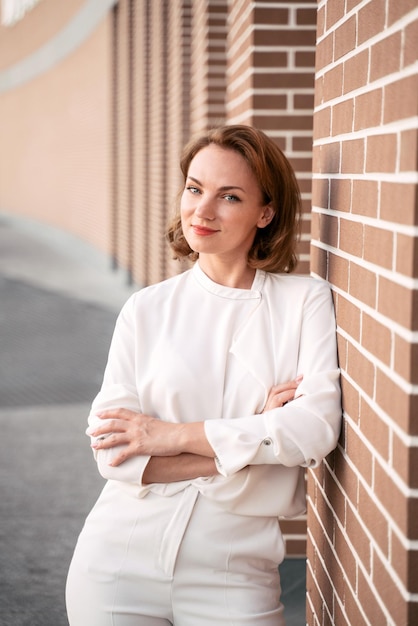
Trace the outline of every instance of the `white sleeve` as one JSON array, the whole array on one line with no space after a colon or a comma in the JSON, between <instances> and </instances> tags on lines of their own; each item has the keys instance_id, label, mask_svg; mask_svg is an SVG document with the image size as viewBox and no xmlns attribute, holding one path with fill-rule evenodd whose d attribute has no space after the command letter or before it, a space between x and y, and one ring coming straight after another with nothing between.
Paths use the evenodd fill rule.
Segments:
<instances>
[{"instance_id":1,"label":"white sleeve","mask_svg":"<svg viewBox=\"0 0 418 626\"><path fill-rule=\"evenodd\" d=\"M101 389L93 402L88 420L89 427L86 432L89 436L92 431L103 422L96 414L111 409L124 408L139 412L141 411L135 380L135 320L134 311L135 295L133 295L124 306L118 317L111 343L103 381ZM104 478L137 484L141 484L143 472L149 460L150 456L136 456L113 468L109 464L118 453L120 447L115 447L110 449L94 451L94 455L98 465L99 472ZM91 437L92 442L96 438Z\"/></svg>"},{"instance_id":2,"label":"white sleeve","mask_svg":"<svg viewBox=\"0 0 418 626\"><path fill-rule=\"evenodd\" d=\"M261 414L225 420L219 419L205 421L205 433L215 453L218 470L223 476L230 476L247 465L270 464L280 464L290 467L299 465L312 467L317 466L324 457L335 448L340 434L342 410L337 353L335 319L331 293L327 284L319 281L310 291L304 303L299 345L294 348L299 351L297 373L304 375L294 400L283 407L271 410Z\"/></svg>"}]
</instances>

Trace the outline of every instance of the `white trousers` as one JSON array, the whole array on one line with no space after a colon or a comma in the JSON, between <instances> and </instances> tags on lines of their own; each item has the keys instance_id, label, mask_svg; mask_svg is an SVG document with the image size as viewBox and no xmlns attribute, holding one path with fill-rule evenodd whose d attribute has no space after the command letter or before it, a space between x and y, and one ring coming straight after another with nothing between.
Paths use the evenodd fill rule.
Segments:
<instances>
[{"instance_id":1,"label":"white trousers","mask_svg":"<svg viewBox=\"0 0 418 626\"><path fill-rule=\"evenodd\" d=\"M80 535L69 570L66 593L67 609L70 626L245 626L284 626L283 607L280 602L280 582L278 567L284 556L283 541L277 518L235 516L199 495L192 485L173 497L162 497L150 493L143 499L135 499L110 480L90 513Z\"/></svg>"}]
</instances>

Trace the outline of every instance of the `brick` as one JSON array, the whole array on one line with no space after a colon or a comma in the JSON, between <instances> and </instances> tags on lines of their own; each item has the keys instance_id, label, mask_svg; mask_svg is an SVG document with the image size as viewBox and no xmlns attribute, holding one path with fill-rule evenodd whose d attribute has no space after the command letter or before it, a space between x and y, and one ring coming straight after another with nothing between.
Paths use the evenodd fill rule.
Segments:
<instances>
[{"instance_id":1,"label":"brick","mask_svg":"<svg viewBox=\"0 0 418 626\"><path fill-rule=\"evenodd\" d=\"M416 171L418 168L418 131L415 129L401 132L400 149L400 163L399 167L400 171Z\"/></svg>"},{"instance_id":2,"label":"brick","mask_svg":"<svg viewBox=\"0 0 418 626\"><path fill-rule=\"evenodd\" d=\"M393 436L392 452L393 456L393 466L395 470L406 484L413 489L418 489L418 447L410 447L406 444L394 433Z\"/></svg>"},{"instance_id":3,"label":"brick","mask_svg":"<svg viewBox=\"0 0 418 626\"><path fill-rule=\"evenodd\" d=\"M395 81L384 88L384 122L385 124L415 116L418 114L418 75L415 74Z\"/></svg>"},{"instance_id":4,"label":"brick","mask_svg":"<svg viewBox=\"0 0 418 626\"><path fill-rule=\"evenodd\" d=\"M404 599L401 592L396 583L391 576L387 562L381 560L379 555L375 552L374 560L373 583L384 605L390 613L393 624L408 624L407 617L407 604Z\"/></svg>"},{"instance_id":5,"label":"brick","mask_svg":"<svg viewBox=\"0 0 418 626\"><path fill-rule=\"evenodd\" d=\"M376 181L360 180L354 180L352 188L352 212L358 215L361 215L369 217L377 217L379 205L378 204L378 184Z\"/></svg>"},{"instance_id":6,"label":"brick","mask_svg":"<svg viewBox=\"0 0 418 626\"><path fill-rule=\"evenodd\" d=\"M355 464L356 468L362 477L370 486L372 485L373 465L373 459L372 454L352 428L348 424L346 431L346 444L347 454L351 461Z\"/></svg>"},{"instance_id":7,"label":"brick","mask_svg":"<svg viewBox=\"0 0 418 626\"><path fill-rule=\"evenodd\" d=\"M364 169L364 152L365 144L364 139L355 139L353 140L349 140L342 142L341 172L353 174L358 173L363 173Z\"/></svg>"},{"instance_id":8,"label":"brick","mask_svg":"<svg viewBox=\"0 0 418 626\"><path fill-rule=\"evenodd\" d=\"M256 74L252 77L254 89L277 89L281 88L285 89L300 88L307 88L312 89L314 86L314 81L313 72L294 73L296 72L285 73L275 72L276 73Z\"/></svg>"},{"instance_id":9,"label":"brick","mask_svg":"<svg viewBox=\"0 0 418 626\"><path fill-rule=\"evenodd\" d=\"M290 519L280 519L280 527L283 534L289 534L293 533L298 534L302 534L306 533L307 520L305 516L300 518Z\"/></svg>"},{"instance_id":10,"label":"brick","mask_svg":"<svg viewBox=\"0 0 418 626\"><path fill-rule=\"evenodd\" d=\"M328 279L331 284L336 286L345 291L347 290L348 286L348 272L349 266L347 260L332 253L329 253L328 262Z\"/></svg>"},{"instance_id":11,"label":"brick","mask_svg":"<svg viewBox=\"0 0 418 626\"><path fill-rule=\"evenodd\" d=\"M256 94L253 98L252 106L256 109L267 109L286 110L287 106L287 97L284 95L276 95L272 94L266 95L260 95Z\"/></svg>"},{"instance_id":12,"label":"brick","mask_svg":"<svg viewBox=\"0 0 418 626\"><path fill-rule=\"evenodd\" d=\"M334 136L351 132L353 128L354 107L352 98L338 104L332 107L332 135Z\"/></svg>"},{"instance_id":13,"label":"brick","mask_svg":"<svg viewBox=\"0 0 418 626\"><path fill-rule=\"evenodd\" d=\"M406 287L382 276L379 279L378 311L407 328L417 328L418 320L413 320L412 314L414 303L416 299L416 294Z\"/></svg>"},{"instance_id":14,"label":"brick","mask_svg":"<svg viewBox=\"0 0 418 626\"><path fill-rule=\"evenodd\" d=\"M331 133L331 110L328 106L326 109L322 109L316 112L314 120L315 120L313 128L314 128L314 139L318 139L324 137L329 137Z\"/></svg>"},{"instance_id":15,"label":"brick","mask_svg":"<svg viewBox=\"0 0 418 626\"><path fill-rule=\"evenodd\" d=\"M336 61L355 48L356 42L356 17L353 16L343 23L334 31L334 61Z\"/></svg>"},{"instance_id":16,"label":"brick","mask_svg":"<svg viewBox=\"0 0 418 626\"><path fill-rule=\"evenodd\" d=\"M328 71L324 74L323 79L323 89L322 91L323 101L326 102L341 95L342 95L343 79L343 65L339 64Z\"/></svg>"},{"instance_id":17,"label":"brick","mask_svg":"<svg viewBox=\"0 0 418 626\"><path fill-rule=\"evenodd\" d=\"M399 0L389 0L387 13L388 17L388 26L392 25L396 21L416 8L416 0L403 0L400 3Z\"/></svg>"},{"instance_id":18,"label":"brick","mask_svg":"<svg viewBox=\"0 0 418 626\"><path fill-rule=\"evenodd\" d=\"M326 15L326 29L328 30L332 27L344 16L345 10L345 4L344 0L333 0L333 2L328 2L326 8L327 8Z\"/></svg>"},{"instance_id":19,"label":"brick","mask_svg":"<svg viewBox=\"0 0 418 626\"><path fill-rule=\"evenodd\" d=\"M283 68L287 67L288 63L288 53L282 51L266 52L258 50L255 50L252 58L249 56L248 63L249 67L265 68L266 67L270 68L274 67L279 68Z\"/></svg>"},{"instance_id":20,"label":"brick","mask_svg":"<svg viewBox=\"0 0 418 626\"><path fill-rule=\"evenodd\" d=\"M295 63L296 67L300 67L315 68L315 51L295 51Z\"/></svg>"},{"instance_id":21,"label":"brick","mask_svg":"<svg viewBox=\"0 0 418 626\"><path fill-rule=\"evenodd\" d=\"M366 172L389 172L391 173L396 171L397 145L397 137L395 133L389 133L391 134L379 135L372 135L367 138L366 161Z\"/></svg>"},{"instance_id":22,"label":"brick","mask_svg":"<svg viewBox=\"0 0 418 626\"><path fill-rule=\"evenodd\" d=\"M418 40L418 20L415 21L406 26L404 30L403 64L404 68L416 62L417 56L416 43Z\"/></svg>"},{"instance_id":23,"label":"brick","mask_svg":"<svg viewBox=\"0 0 418 626\"><path fill-rule=\"evenodd\" d=\"M334 179L332 178L330 182L330 208L334 210L346 212L351 212L351 181L346 179Z\"/></svg>"},{"instance_id":24,"label":"brick","mask_svg":"<svg viewBox=\"0 0 418 626\"><path fill-rule=\"evenodd\" d=\"M361 8L358 13L358 46L374 36L384 31L386 14L384 4L383 6L381 0L371 0L366 6Z\"/></svg>"},{"instance_id":25,"label":"brick","mask_svg":"<svg viewBox=\"0 0 418 626\"><path fill-rule=\"evenodd\" d=\"M345 523L345 498L340 488L335 481L334 477L326 467L325 469L324 476L325 480L325 484L324 489L331 507L332 516L338 518L343 526ZM332 536L330 539L332 543Z\"/></svg>"},{"instance_id":26,"label":"brick","mask_svg":"<svg viewBox=\"0 0 418 626\"><path fill-rule=\"evenodd\" d=\"M319 171L322 173L339 173L340 169L340 160L341 146L340 142L336 142L321 146L321 149L319 153L319 161L320 167ZM315 158L314 159L313 162L315 166ZM314 151L314 158L316 153Z\"/></svg>"},{"instance_id":27,"label":"brick","mask_svg":"<svg viewBox=\"0 0 418 626\"><path fill-rule=\"evenodd\" d=\"M354 422L358 423L360 416L360 398L359 393L343 376L341 379L342 399L342 403L345 413L351 417Z\"/></svg>"},{"instance_id":28,"label":"brick","mask_svg":"<svg viewBox=\"0 0 418 626\"><path fill-rule=\"evenodd\" d=\"M309 598L310 598L315 609L316 615L321 616L323 611L322 598L323 596L325 599L325 603L332 603L332 586L327 573L323 568L318 558L316 561L315 577L313 577L308 567L307 574L307 591Z\"/></svg>"},{"instance_id":29,"label":"brick","mask_svg":"<svg viewBox=\"0 0 418 626\"><path fill-rule=\"evenodd\" d=\"M411 593L418 593L418 578L415 573L418 571L418 550L407 550L399 540L396 534L392 532L392 540L391 563L401 580L405 588Z\"/></svg>"},{"instance_id":30,"label":"brick","mask_svg":"<svg viewBox=\"0 0 418 626\"><path fill-rule=\"evenodd\" d=\"M417 255L418 251L418 242L416 237L406 235L401 233L396 233L396 254L395 267L396 271L407 276L417 276L418 268L418 259Z\"/></svg>"},{"instance_id":31,"label":"brick","mask_svg":"<svg viewBox=\"0 0 418 626\"><path fill-rule=\"evenodd\" d=\"M253 23L256 24L274 25L287 24L289 23L289 11L284 8L265 8L255 7L253 13Z\"/></svg>"},{"instance_id":32,"label":"brick","mask_svg":"<svg viewBox=\"0 0 418 626\"><path fill-rule=\"evenodd\" d=\"M388 367L390 364L390 358L392 342L391 330L363 311L362 317L362 325L361 342L363 347L374 355Z\"/></svg>"},{"instance_id":33,"label":"brick","mask_svg":"<svg viewBox=\"0 0 418 626\"><path fill-rule=\"evenodd\" d=\"M285 539L285 550L287 558L292 557L294 558L297 557L303 558L306 554L306 540L298 538L297 539L290 537Z\"/></svg>"},{"instance_id":34,"label":"brick","mask_svg":"<svg viewBox=\"0 0 418 626\"><path fill-rule=\"evenodd\" d=\"M342 565L342 576L338 579L341 581L339 585L336 579L334 582L337 592L340 597L344 597L344 592L346 592L346 584L348 580L352 588L356 589L357 567L356 560L350 545L348 544L345 531L343 531L336 525L335 534L335 541L334 546ZM348 611L348 615L352 616Z\"/></svg>"},{"instance_id":35,"label":"brick","mask_svg":"<svg viewBox=\"0 0 418 626\"><path fill-rule=\"evenodd\" d=\"M347 371L349 375L364 391L367 395L372 396L374 387L374 365L356 348L352 344L348 343L347 367Z\"/></svg>"},{"instance_id":36,"label":"brick","mask_svg":"<svg viewBox=\"0 0 418 626\"><path fill-rule=\"evenodd\" d=\"M414 384L418 384L418 344L411 344L411 343L395 333L394 338L394 368L397 373L410 383Z\"/></svg>"},{"instance_id":37,"label":"brick","mask_svg":"<svg viewBox=\"0 0 418 626\"><path fill-rule=\"evenodd\" d=\"M386 556L388 554L389 546L389 528L387 519L380 510L360 483L359 494L359 502L358 513L360 518L372 537Z\"/></svg>"},{"instance_id":38,"label":"brick","mask_svg":"<svg viewBox=\"0 0 418 626\"><path fill-rule=\"evenodd\" d=\"M393 240L393 233L390 231L372 226L366 225L364 227L364 251L363 258L366 260L391 270L393 264L393 249L394 245Z\"/></svg>"},{"instance_id":39,"label":"brick","mask_svg":"<svg viewBox=\"0 0 418 626\"><path fill-rule=\"evenodd\" d=\"M376 373L376 400L380 407L402 428L406 431L408 430L410 406L409 397L407 393L397 386L391 378L378 369Z\"/></svg>"},{"instance_id":40,"label":"brick","mask_svg":"<svg viewBox=\"0 0 418 626\"><path fill-rule=\"evenodd\" d=\"M304 114L302 115L268 115L264 114L260 115L256 112L253 117L255 127L260 128L265 128L271 130L278 130L283 129L287 130L290 128L293 130L312 130L312 116Z\"/></svg>"},{"instance_id":41,"label":"brick","mask_svg":"<svg viewBox=\"0 0 418 626\"><path fill-rule=\"evenodd\" d=\"M333 34L331 33L319 42L316 47L316 68L320 69L324 68L332 63L333 57Z\"/></svg>"},{"instance_id":42,"label":"brick","mask_svg":"<svg viewBox=\"0 0 418 626\"><path fill-rule=\"evenodd\" d=\"M416 225L418 216L417 189L415 184L389 182L391 183L381 182L380 215L381 219L407 225Z\"/></svg>"},{"instance_id":43,"label":"brick","mask_svg":"<svg viewBox=\"0 0 418 626\"><path fill-rule=\"evenodd\" d=\"M308 135L304 137L302 136L292 137L292 150L297 152L299 151L303 152L307 152L312 151L312 135Z\"/></svg>"},{"instance_id":44,"label":"brick","mask_svg":"<svg viewBox=\"0 0 418 626\"><path fill-rule=\"evenodd\" d=\"M412 540L416 541L418 538L418 526L417 522L418 516L418 498L414 497L409 497L407 504L408 513L407 511L408 519L408 523L407 536Z\"/></svg>"},{"instance_id":45,"label":"brick","mask_svg":"<svg viewBox=\"0 0 418 626\"><path fill-rule=\"evenodd\" d=\"M368 129L381 125L383 101L383 89L377 89L356 97L355 100L354 130Z\"/></svg>"},{"instance_id":46,"label":"brick","mask_svg":"<svg viewBox=\"0 0 418 626\"><path fill-rule=\"evenodd\" d=\"M328 505L324 498L319 498L316 504L316 513L320 520L324 531L327 536L330 542L332 543L334 539L334 529L335 523L334 519L333 512Z\"/></svg>"},{"instance_id":47,"label":"brick","mask_svg":"<svg viewBox=\"0 0 418 626\"><path fill-rule=\"evenodd\" d=\"M345 531L352 544L356 554L363 565L370 574L371 568L371 549L370 540L363 528L358 515L351 507L347 507L347 514Z\"/></svg>"},{"instance_id":48,"label":"brick","mask_svg":"<svg viewBox=\"0 0 418 626\"><path fill-rule=\"evenodd\" d=\"M324 99L323 98L323 86L324 80L322 75L320 76L315 76L315 78L314 85L315 83L314 92L314 103L315 107L316 107L322 104Z\"/></svg>"},{"instance_id":49,"label":"brick","mask_svg":"<svg viewBox=\"0 0 418 626\"><path fill-rule=\"evenodd\" d=\"M311 25L316 28L317 8L301 8L296 10L296 21L297 25Z\"/></svg>"},{"instance_id":50,"label":"brick","mask_svg":"<svg viewBox=\"0 0 418 626\"><path fill-rule=\"evenodd\" d=\"M376 306L377 288L377 281L376 274L362 267L356 263L350 261L350 275L349 294L373 308Z\"/></svg>"},{"instance_id":51,"label":"brick","mask_svg":"<svg viewBox=\"0 0 418 626\"><path fill-rule=\"evenodd\" d=\"M332 618L328 617L326 621L324 621L323 626L336 626L338 623L338 626L352 626L353 624L350 617L348 622L347 619L347 615L346 611L344 607L344 613L340 603L343 605L345 604L345 599L340 599L340 602L339 604L336 599L334 603L334 610ZM361 623L358 625L361 626Z\"/></svg>"},{"instance_id":52,"label":"brick","mask_svg":"<svg viewBox=\"0 0 418 626\"><path fill-rule=\"evenodd\" d=\"M348 356L347 340L339 334L337 334L337 345L339 364L341 368L341 369L346 370L347 368L347 354Z\"/></svg>"},{"instance_id":53,"label":"brick","mask_svg":"<svg viewBox=\"0 0 418 626\"><path fill-rule=\"evenodd\" d=\"M361 0L347 0L346 3L346 12L348 12L350 11L363 1Z\"/></svg>"},{"instance_id":54,"label":"brick","mask_svg":"<svg viewBox=\"0 0 418 626\"><path fill-rule=\"evenodd\" d=\"M297 156L292 156L288 157L289 161L293 168L296 173L296 176L300 178L301 174L305 174L305 178L309 179L309 183L311 175L312 167L312 159L309 157L299 156L295 155Z\"/></svg>"},{"instance_id":55,"label":"brick","mask_svg":"<svg viewBox=\"0 0 418 626\"><path fill-rule=\"evenodd\" d=\"M255 29L253 36L255 46L268 46L279 45L285 47L294 47L298 46L311 47L315 47L316 39L316 33L315 29L310 30L292 29L288 28L277 31L278 30L263 30Z\"/></svg>"},{"instance_id":56,"label":"brick","mask_svg":"<svg viewBox=\"0 0 418 626\"><path fill-rule=\"evenodd\" d=\"M344 61L344 74L343 93L346 94L354 90L364 86L368 83L369 50L367 49Z\"/></svg>"},{"instance_id":57,"label":"brick","mask_svg":"<svg viewBox=\"0 0 418 626\"><path fill-rule=\"evenodd\" d=\"M403 533L407 536L408 528L408 517L407 502L408 498L402 493L390 475L386 474L386 469L381 466L380 463L376 462L375 471L375 494L387 511L389 516L393 519Z\"/></svg>"},{"instance_id":58,"label":"brick","mask_svg":"<svg viewBox=\"0 0 418 626\"><path fill-rule=\"evenodd\" d=\"M336 310L336 317L338 326L341 328L356 341L360 341L360 312L357 306L351 302L342 295L338 295Z\"/></svg>"},{"instance_id":59,"label":"brick","mask_svg":"<svg viewBox=\"0 0 418 626\"><path fill-rule=\"evenodd\" d=\"M338 219L334 216L329 215L322 213L319 216L319 240L333 247L338 248Z\"/></svg>"},{"instance_id":60,"label":"brick","mask_svg":"<svg viewBox=\"0 0 418 626\"><path fill-rule=\"evenodd\" d=\"M328 263L327 258L327 253L324 249L319 248L312 243L311 246L311 268L313 272L314 272L326 280L328 272L327 271L327 267Z\"/></svg>"},{"instance_id":61,"label":"brick","mask_svg":"<svg viewBox=\"0 0 418 626\"><path fill-rule=\"evenodd\" d=\"M372 82L382 77L396 72L400 70L402 45L400 32L396 32L395 34L391 35L376 43L371 47L370 70L370 81Z\"/></svg>"},{"instance_id":62,"label":"brick","mask_svg":"<svg viewBox=\"0 0 418 626\"><path fill-rule=\"evenodd\" d=\"M374 625L383 624L381 625L388 623L376 596L376 590L370 580L364 576L360 568L358 569L358 599L363 609L370 624Z\"/></svg>"},{"instance_id":63,"label":"brick","mask_svg":"<svg viewBox=\"0 0 418 626\"><path fill-rule=\"evenodd\" d=\"M321 6L323 7L318 7L317 14L317 39L321 38L324 35L325 31L325 5Z\"/></svg>"},{"instance_id":64,"label":"brick","mask_svg":"<svg viewBox=\"0 0 418 626\"><path fill-rule=\"evenodd\" d=\"M418 623L418 602L410 602L409 604L408 602L407 613L407 624L411 624L410 625Z\"/></svg>"},{"instance_id":65,"label":"brick","mask_svg":"<svg viewBox=\"0 0 418 626\"><path fill-rule=\"evenodd\" d=\"M344 219L340 219L340 234L339 245L340 249L360 258L363 256L363 237L364 227L362 223Z\"/></svg>"},{"instance_id":66,"label":"brick","mask_svg":"<svg viewBox=\"0 0 418 626\"><path fill-rule=\"evenodd\" d=\"M387 461L389 460L390 448L389 449L390 432L387 425L378 415L366 401L362 397L361 402L360 417L360 426L362 434L367 438L370 443L383 459Z\"/></svg>"},{"instance_id":67,"label":"brick","mask_svg":"<svg viewBox=\"0 0 418 626\"><path fill-rule=\"evenodd\" d=\"M362 626L368 626L368 622L366 620L363 615L362 608L359 601L357 597L351 590L352 589L347 589L346 595L344 599L344 608L347 615L349 619L351 625Z\"/></svg>"},{"instance_id":68,"label":"brick","mask_svg":"<svg viewBox=\"0 0 418 626\"><path fill-rule=\"evenodd\" d=\"M313 94L294 94L294 108L298 110L300 109L305 110L313 110L314 102L314 98Z\"/></svg>"}]
</instances>

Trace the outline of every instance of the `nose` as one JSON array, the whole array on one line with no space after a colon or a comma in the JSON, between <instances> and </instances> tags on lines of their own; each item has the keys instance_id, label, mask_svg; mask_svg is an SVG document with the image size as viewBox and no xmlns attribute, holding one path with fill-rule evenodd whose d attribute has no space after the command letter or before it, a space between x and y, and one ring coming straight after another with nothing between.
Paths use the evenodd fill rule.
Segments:
<instances>
[{"instance_id":1,"label":"nose","mask_svg":"<svg viewBox=\"0 0 418 626\"><path fill-rule=\"evenodd\" d=\"M199 201L195 209L195 215L200 219L212 220L215 219L215 209L214 204L208 196L203 196L205 197L200 197Z\"/></svg>"}]
</instances>

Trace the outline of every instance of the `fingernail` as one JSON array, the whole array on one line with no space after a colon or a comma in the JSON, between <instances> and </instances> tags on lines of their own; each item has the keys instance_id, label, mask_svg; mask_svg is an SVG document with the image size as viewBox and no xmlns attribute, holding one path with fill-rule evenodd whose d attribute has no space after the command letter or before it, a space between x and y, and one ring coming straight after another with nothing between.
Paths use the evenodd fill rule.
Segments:
<instances>
[{"instance_id":1,"label":"fingernail","mask_svg":"<svg viewBox=\"0 0 418 626\"><path fill-rule=\"evenodd\" d=\"M299 375L295 378L295 382L300 383L302 381L303 377L302 373L301 375Z\"/></svg>"}]
</instances>

